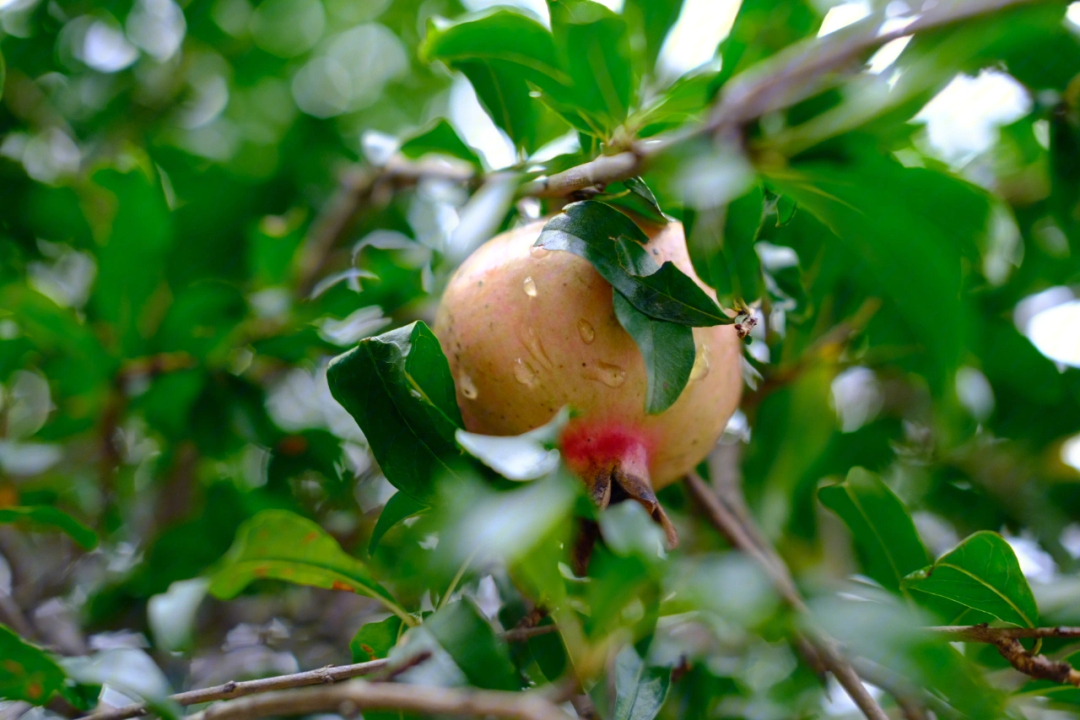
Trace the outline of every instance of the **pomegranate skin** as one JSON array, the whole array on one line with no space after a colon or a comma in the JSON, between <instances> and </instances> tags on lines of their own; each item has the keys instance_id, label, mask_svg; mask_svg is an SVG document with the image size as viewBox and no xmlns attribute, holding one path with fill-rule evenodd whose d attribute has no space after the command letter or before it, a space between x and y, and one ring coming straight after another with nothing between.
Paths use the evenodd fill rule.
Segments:
<instances>
[{"instance_id":1,"label":"pomegranate skin","mask_svg":"<svg viewBox=\"0 0 1080 720\"><path fill-rule=\"evenodd\" d=\"M569 465L583 476L597 466L623 459L600 457L591 450L625 446L627 437L643 448L652 485L656 490L682 477L709 453L739 402L742 385L740 363L741 343L732 325L692 329L698 351L692 378L676 402L662 414L648 415L645 411L647 376L643 360L634 341L620 325L613 311L612 288L586 260L566 251L551 251L533 247L546 221L539 221L499 235L478 248L458 269L445 291L434 327L455 378L458 401L467 430L490 435L518 435L548 422L561 407L568 405L580 413L564 434L564 453ZM681 223L670 223L663 227L645 229L651 239L646 247L659 265L669 260L715 297L693 272Z\"/></svg>"}]
</instances>

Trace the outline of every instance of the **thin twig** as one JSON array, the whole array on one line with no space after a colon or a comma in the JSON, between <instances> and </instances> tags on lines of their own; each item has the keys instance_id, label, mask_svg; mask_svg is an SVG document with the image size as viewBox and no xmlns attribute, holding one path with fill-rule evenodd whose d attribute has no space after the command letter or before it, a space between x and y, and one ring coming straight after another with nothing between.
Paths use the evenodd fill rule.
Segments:
<instances>
[{"instance_id":1,"label":"thin twig","mask_svg":"<svg viewBox=\"0 0 1080 720\"><path fill-rule=\"evenodd\" d=\"M182 706L186 706L292 688L333 683L374 673L388 667L389 662L386 658L362 663L328 667L292 674L241 682L233 681L207 688L192 690L171 695L168 699ZM146 704L134 704L91 714L81 720L125 720L146 715L150 712Z\"/></svg>"},{"instance_id":2,"label":"thin twig","mask_svg":"<svg viewBox=\"0 0 1080 720\"><path fill-rule=\"evenodd\" d=\"M772 551L761 546L761 540L755 540L756 533L747 529L748 523L743 520L715 494L700 476L692 472L686 476L686 484L693 497L705 511L710 521L729 541L733 546L749 555L761 565L785 601L801 615L809 612L786 566ZM807 632L806 638L816 652L818 662L829 670L866 717L870 720L889 720L887 716L876 700L872 697L851 665L839 652L835 641L818 632Z\"/></svg>"},{"instance_id":3,"label":"thin twig","mask_svg":"<svg viewBox=\"0 0 1080 720\"><path fill-rule=\"evenodd\" d=\"M990 627L984 624L969 626L932 626L924 629L928 632L948 636L950 641L980 642L993 644L1002 639L1052 638L1080 639L1080 627L1061 626L1028 628L1016 627Z\"/></svg>"},{"instance_id":4,"label":"thin twig","mask_svg":"<svg viewBox=\"0 0 1080 720\"><path fill-rule=\"evenodd\" d=\"M513 643L525 641L533 637L540 636L558 631L558 626L552 624L540 626L512 628L501 635L506 642Z\"/></svg>"},{"instance_id":5,"label":"thin twig","mask_svg":"<svg viewBox=\"0 0 1080 720\"><path fill-rule=\"evenodd\" d=\"M570 720L552 701L537 692L514 692L449 688L387 683L370 683L363 681L350 682L322 688L306 688L270 693L214 705L201 712L189 716L187 720L256 720L266 717L281 717L330 712L349 717L363 710L393 710L419 714L506 718L514 720Z\"/></svg>"}]
</instances>

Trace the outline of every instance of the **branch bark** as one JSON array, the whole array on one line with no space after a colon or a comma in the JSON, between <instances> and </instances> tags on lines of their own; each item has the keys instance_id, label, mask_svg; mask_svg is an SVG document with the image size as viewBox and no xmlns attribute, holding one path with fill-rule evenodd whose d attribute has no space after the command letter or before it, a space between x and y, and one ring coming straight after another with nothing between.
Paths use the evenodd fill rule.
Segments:
<instances>
[{"instance_id":1,"label":"branch bark","mask_svg":"<svg viewBox=\"0 0 1080 720\"><path fill-rule=\"evenodd\" d=\"M292 716L332 711L349 718L362 710L393 710L421 714L505 718L515 720L569 720L569 716L562 712L553 702L537 692L513 692L461 689L359 681L322 688L307 688L276 692L214 705L199 713L188 716L188 720L257 720L264 717Z\"/></svg>"},{"instance_id":2,"label":"branch bark","mask_svg":"<svg viewBox=\"0 0 1080 720\"><path fill-rule=\"evenodd\" d=\"M710 488L700 476L692 472L686 476L686 484L691 494L705 511L711 523L736 548L748 554L761 565L785 601L800 614L807 614L808 610L786 566L775 552L764 544L759 535L749 522L741 519L741 513L730 507ZM888 716L867 690L859 676L839 650L836 641L818 632L807 632L805 640L815 649L817 661L835 677L864 715L870 720L888 720Z\"/></svg>"},{"instance_id":3,"label":"branch bark","mask_svg":"<svg viewBox=\"0 0 1080 720\"><path fill-rule=\"evenodd\" d=\"M1006 639L1042 639L1049 638L1080 639L1080 627L1072 627L1062 626L1029 628L1013 627L991 627L984 624L969 626L933 626L925 628L927 632L948 636L950 641L993 643Z\"/></svg>"}]
</instances>

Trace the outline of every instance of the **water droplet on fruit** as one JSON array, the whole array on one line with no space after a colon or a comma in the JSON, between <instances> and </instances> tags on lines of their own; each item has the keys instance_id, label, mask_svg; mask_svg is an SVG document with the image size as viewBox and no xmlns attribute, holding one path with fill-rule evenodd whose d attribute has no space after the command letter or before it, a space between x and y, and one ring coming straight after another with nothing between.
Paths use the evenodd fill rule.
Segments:
<instances>
[{"instance_id":1,"label":"water droplet on fruit","mask_svg":"<svg viewBox=\"0 0 1080 720\"><path fill-rule=\"evenodd\" d=\"M578 331L581 338L584 343L589 344L593 343L595 339L595 331L592 325L586 320L583 318L578 320Z\"/></svg>"},{"instance_id":2,"label":"water droplet on fruit","mask_svg":"<svg viewBox=\"0 0 1080 720\"><path fill-rule=\"evenodd\" d=\"M692 381L699 380L708 375L711 366L710 361L710 347L706 343L699 346L689 378Z\"/></svg>"},{"instance_id":3,"label":"water droplet on fruit","mask_svg":"<svg viewBox=\"0 0 1080 720\"><path fill-rule=\"evenodd\" d=\"M523 285L525 294L531 297L537 297L537 290L536 285L534 281L531 276L527 276L524 280Z\"/></svg>"},{"instance_id":4,"label":"water droplet on fruit","mask_svg":"<svg viewBox=\"0 0 1080 720\"><path fill-rule=\"evenodd\" d=\"M594 367L590 367L585 375L590 379L598 381L610 387L619 387L625 383L627 375L626 371L619 366L601 361Z\"/></svg>"},{"instance_id":5,"label":"water droplet on fruit","mask_svg":"<svg viewBox=\"0 0 1080 720\"><path fill-rule=\"evenodd\" d=\"M462 374L458 381L461 392L464 397L470 400L477 399L478 391L471 377L466 374Z\"/></svg>"},{"instance_id":6,"label":"water droplet on fruit","mask_svg":"<svg viewBox=\"0 0 1080 720\"><path fill-rule=\"evenodd\" d=\"M538 245L533 245L530 250L531 255L535 258L539 259L544 257L548 255L550 251L546 248Z\"/></svg>"},{"instance_id":7,"label":"water droplet on fruit","mask_svg":"<svg viewBox=\"0 0 1080 720\"><path fill-rule=\"evenodd\" d=\"M535 369L525 360L519 358L515 360L514 369L514 375L517 381L531 388L535 387L540 383Z\"/></svg>"}]
</instances>

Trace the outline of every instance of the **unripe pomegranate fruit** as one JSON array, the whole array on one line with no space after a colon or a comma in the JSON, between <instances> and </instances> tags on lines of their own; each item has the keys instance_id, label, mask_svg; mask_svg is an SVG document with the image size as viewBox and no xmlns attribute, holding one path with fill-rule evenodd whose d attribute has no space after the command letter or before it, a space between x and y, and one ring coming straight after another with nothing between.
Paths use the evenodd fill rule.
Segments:
<instances>
[{"instance_id":1,"label":"unripe pomegranate fruit","mask_svg":"<svg viewBox=\"0 0 1080 720\"><path fill-rule=\"evenodd\" d=\"M584 479L598 505L605 506L613 493L638 499L664 528L672 545L676 542L674 531L652 492L685 475L709 453L739 402L742 384L740 364L741 345L734 325L693 328L697 354L690 381L672 407L656 415L645 414L647 378L644 361L633 339L621 326L613 310L612 289L587 260L569 252L533 247L545 223L540 221L500 234L476 250L457 270L443 296L434 329L449 360L465 425L470 432L494 435L519 435L550 421L560 408L569 405L579 413L562 433L562 451L568 465ZM681 223L643 228L650 238L646 247L659 265L670 260L714 298L715 294L698 279L690 262Z\"/></svg>"}]
</instances>

